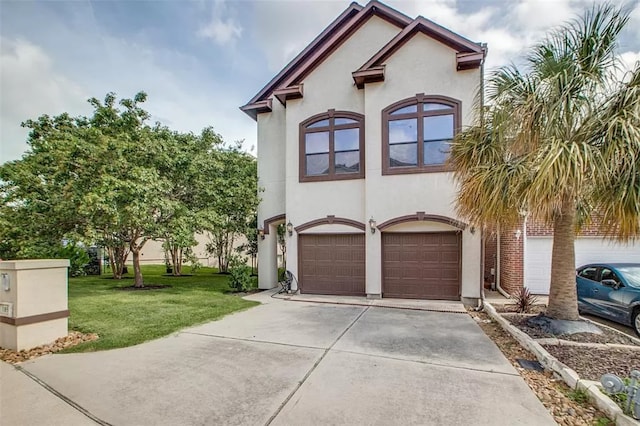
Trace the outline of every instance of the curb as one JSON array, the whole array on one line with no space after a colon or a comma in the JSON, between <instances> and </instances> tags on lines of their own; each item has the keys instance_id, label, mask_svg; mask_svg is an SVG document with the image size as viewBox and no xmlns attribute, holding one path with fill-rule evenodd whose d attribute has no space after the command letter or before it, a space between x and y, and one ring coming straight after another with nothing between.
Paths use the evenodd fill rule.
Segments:
<instances>
[{"instance_id":1,"label":"curb","mask_svg":"<svg viewBox=\"0 0 640 426\"><path fill-rule=\"evenodd\" d=\"M484 307L484 311L506 331L512 335L523 347L533 353L541 364L546 368L551 370L558 374L571 389L578 389L586 392L589 398L597 408L604 412L611 419L615 421L616 426L639 426L640 423L629 416L625 415L620 407L606 395L600 391L600 384L597 382L580 379L579 375L573 370L558 360L550 354L537 342L525 333L514 326L501 316L490 303L485 302Z\"/></svg>"}]
</instances>

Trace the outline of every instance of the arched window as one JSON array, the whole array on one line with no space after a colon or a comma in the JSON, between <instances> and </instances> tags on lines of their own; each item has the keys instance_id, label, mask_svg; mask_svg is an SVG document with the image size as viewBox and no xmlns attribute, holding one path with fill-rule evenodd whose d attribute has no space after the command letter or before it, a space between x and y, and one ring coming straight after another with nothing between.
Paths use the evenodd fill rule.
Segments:
<instances>
[{"instance_id":1,"label":"arched window","mask_svg":"<svg viewBox=\"0 0 640 426\"><path fill-rule=\"evenodd\" d=\"M382 113L383 127L383 155L382 174L418 173L446 171L451 170L446 163L449 156L451 141L460 127L460 102L454 99L442 96L427 96L419 94L414 97L397 102L384 109Z\"/></svg>"},{"instance_id":2,"label":"arched window","mask_svg":"<svg viewBox=\"0 0 640 426\"><path fill-rule=\"evenodd\" d=\"M299 147L300 157L300 182L364 178L364 116L358 113L330 110L327 112L311 117L300 124L300 143Z\"/></svg>"}]
</instances>

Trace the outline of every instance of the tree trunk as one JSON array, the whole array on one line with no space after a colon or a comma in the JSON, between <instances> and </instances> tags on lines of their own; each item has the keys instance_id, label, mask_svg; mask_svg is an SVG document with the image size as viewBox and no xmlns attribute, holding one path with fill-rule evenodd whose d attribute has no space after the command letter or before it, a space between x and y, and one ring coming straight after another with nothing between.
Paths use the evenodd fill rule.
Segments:
<instances>
[{"instance_id":1,"label":"tree trunk","mask_svg":"<svg viewBox=\"0 0 640 426\"><path fill-rule=\"evenodd\" d=\"M550 317L563 320L579 320L577 301L575 262L575 249L574 244L576 232L575 227L575 220L576 210L574 201L569 198L563 200L560 214L554 220L554 231L553 240L549 302L546 314Z\"/></svg>"},{"instance_id":2,"label":"tree trunk","mask_svg":"<svg viewBox=\"0 0 640 426\"><path fill-rule=\"evenodd\" d=\"M184 248L181 247L177 248L177 267L178 275L182 275L183 255L183 249Z\"/></svg>"},{"instance_id":3,"label":"tree trunk","mask_svg":"<svg viewBox=\"0 0 640 426\"><path fill-rule=\"evenodd\" d=\"M140 263L140 248L133 249L132 247L131 254L132 252L134 271L134 285L136 288L140 288L144 287L143 277L141 272Z\"/></svg>"},{"instance_id":4,"label":"tree trunk","mask_svg":"<svg viewBox=\"0 0 640 426\"><path fill-rule=\"evenodd\" d=\"M112 247L107 247L107 249L109 260L110 268L111 266L112 275L114 279L118 279L116 267L116 263L114 253L114 251Z\"/></svg>"}]
</instances>

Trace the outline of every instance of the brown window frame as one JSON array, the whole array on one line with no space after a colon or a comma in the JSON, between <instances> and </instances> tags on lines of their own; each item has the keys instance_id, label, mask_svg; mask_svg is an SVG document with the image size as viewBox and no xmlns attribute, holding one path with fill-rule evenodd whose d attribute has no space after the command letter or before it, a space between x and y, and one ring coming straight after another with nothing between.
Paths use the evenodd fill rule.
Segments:
<instances>
[{"instance_id":1,"label":"brown window frame","mask_svg":"<svg viewBox=\"0 0 640 426\"><path fill-rule=\"evenodd\" d=\"M365 172L364 115L358 113L347 111L338 111L331 109L324 113L317 114L301 122L299 126L299 182L309 182L343 180L360 179L365 178ZM335 174L335 155L334 134L335 130L354 129L359 129L359 172L355 173ZM306 175L306 149L305 136L309 133L326 132L329 131L329 173L325 175L314 175L310 176ZM355 120L357 122L347 124L335 125L335 118L343 118ZM320 127L308 128L306 127L321 120L329 120L329 125Z\"/></svg>"},{"instance_id":2,"label":"brown window frame","mask_svg":"<svg viewBox=\"0 0 640 426\"><path fill-rule=\"evenodd\" d=\"M446 96L438 95L425 95L421 93L412 97L401 100L390 105L382 110L382 175L409 174L417 173L446 172L454 170L452 165L447 162L443 164L433 165L424 165L424 138L423 119L424 117L453 114L454 127L453 132L454 138L461 128L461 101ZM390 166L389 121L409 119L415 118L417 122L417 166L395 167ZM427 103L436 103L450 106L452 110L446 110L424 111L421 105ZM393 115L390 114L397 110L412 105L417 105L416 112Z\"/></svg>"}]
</instances>

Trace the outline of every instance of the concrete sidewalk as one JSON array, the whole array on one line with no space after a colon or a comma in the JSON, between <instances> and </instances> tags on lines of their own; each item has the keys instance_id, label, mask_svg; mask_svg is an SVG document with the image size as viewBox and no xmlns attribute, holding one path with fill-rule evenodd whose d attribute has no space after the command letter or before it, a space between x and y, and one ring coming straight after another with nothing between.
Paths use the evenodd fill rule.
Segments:
<instances>
[{"instance_id":1,"label":"concrete sidewalk","mask_svg":"<svg viewBox=\"0 0 640 426\"><path fill-rule=\"evenodd\" d=\"M50 425L54 426L79 425L93 425L97 424L79 411L12 365L0 361L0 424L7 425Z\"/></svg>"},{"instance_id":2,"label":"concrete sidewalk","mask_svg":"<svg viewBox=\"0 0 640 426\"><path fill-rule=\"evenodd\" d=\"M104 352L50 356L24 363L23 368L105 424L122 425L268 425L359 424L414 425L553 425L553 419L506 359L468 315L364 306L322 304L279 300L264 293L250 297L264 303L260 306L138 346ZM78 419L59 420L65 425L86 424L88 418L80 414Z\"/></svg>"}]
</instances>

